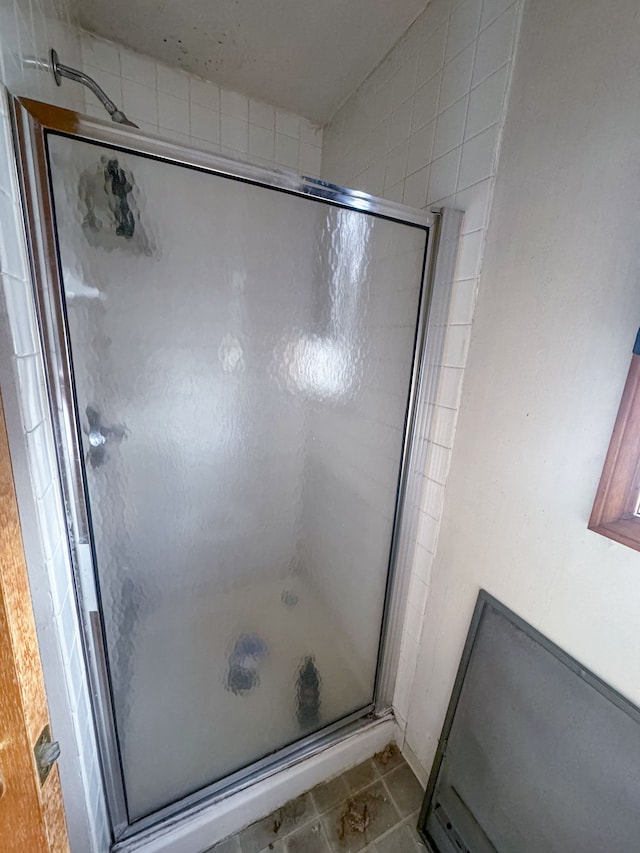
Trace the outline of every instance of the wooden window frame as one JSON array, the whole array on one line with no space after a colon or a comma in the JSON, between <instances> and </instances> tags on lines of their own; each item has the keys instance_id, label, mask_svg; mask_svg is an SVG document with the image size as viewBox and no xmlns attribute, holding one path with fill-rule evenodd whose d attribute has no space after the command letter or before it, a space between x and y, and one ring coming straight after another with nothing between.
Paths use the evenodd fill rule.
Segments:
<instances>
[{"instance_id":1,"label":"wooden window frame","mask_svg":"<svg viewBox=\"0 0 640 853\"><path fill-rule=\"evenodd\" d=\"M634 348L631 362L592 511L588 527L594 531L634 549L640 551L640 517L637 513L640 494L640 330Z\"/></svg>"}]
</instances>

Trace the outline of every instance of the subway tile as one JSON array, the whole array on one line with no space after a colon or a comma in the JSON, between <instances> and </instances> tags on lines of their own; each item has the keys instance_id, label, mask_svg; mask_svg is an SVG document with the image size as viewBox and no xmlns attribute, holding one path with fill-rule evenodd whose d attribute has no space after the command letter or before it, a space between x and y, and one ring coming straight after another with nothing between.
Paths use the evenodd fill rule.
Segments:
<instances>
[{"instance_id":1,"label":"subway tile","mask_svg":"<svg viewBox=\"0 0 640 853\"><path fill-rule=\"evenodd\" d=\"M218 144L220 143L220 116L217 110L209 109L191 102L190 107L190 131L192 136L199 139Z\"/></svg>"},{"instance_id":2,"label":"subway tile","mask_svg":"<svg viewBox=\"0 0 640 853\"><path fill-rule=\"evenodd\" d=\"M456 278L464 279L475 278L478 274L482 257L484 230L474 231L461 236L458 259L456 269Z\"/></svg>"},{"instance_id":3,"label":"subway tile","mask_svg":"<svg viewBox=\"0 0 640 853\"><path fill-rule=\"evenodd\" d=\"M218 112L220 109L220 89L215 83L191 76L189 78L189 97L191 103L210 110Z\"/></svg>"},{"instance_id":4,"label":"subway tile","mask_svg":"<svg viewBox=\"0 0 640 853\"><path fill-rule=\"evenodd\" d=\"M250 155L267 160L273 161L274 156L275 136L273 130L249 124L248 133L249 131L249 145L248 150Z\"/></svg>"},{"instance_id":5,"label":"subway tile","mask_svg":"<svg viewBox=\"0 0 640 853\"><path fill-rule=\"evenodd\" d=\"M41 498L36 499L38 522L41 534L45 559L49 561L54 555L58 547L65 537L66 533L61 512L60 501L57 482L53 482Z\"/></svg>"},{"instance_id":6,"label":"subway tile","mask_svg":"<svg viewBox=\"0 0 640 853\"><path fill-rule=\"evenodd\" d=\"M356 183L361 189L373 195L382 196L384 189L384 179L386 167L386 159L384 158L374 163L358 176Z\"/></svg>"},{"instance_id":7,"label":"subway tile","mask_svg":"<svg viewBox=\"0 0 640 853\"><path fill-rule=\"evenodd\" d=\"M5 192L0 192L0 270L14 278L25 281L27 277L26 252L19 213L16 203Z\"/></svg>"},{"instance_id":8,"label":"subway tile","mask_svg":"<svg viewBox=\"0 0 640 853\"><path fill-rule=\"evenodd\" d=\"M159 90L157 94L158 104L158 121L161 128L183 134L188 136L190 127L189 108L189 102Z\"/></svg>"},{"instance_id":9,"label":"subway tile","mask_svg":"<svg viewBox=\"0 0 640 853\"><path fill-rule=\"evenodd\" d=\"M432 517L423 512L420 512L419 523L417 534L417 540L429 553L434 554L439 530L439 526L436 520ZM443 484L447 481L434 476L433 479ZM440 448L444 452L452 452L447 448ZM433 447L441 447L438 445L433 445Z\"/></svg>"},{"instance_id":10,"label":"subway tile","mask_svg":"<svg viewBox=\"0 0 640 853\"><path fill-rule=\"evenodd\" d=\"M261 101L249 100L249 122L260 127L271 130L275 130L275 109L270 105Z\"/></svg>"},{"instance_id":11,"label":"subway tile","mask_svg":"<svg viewBox=\"0 0 640 853\"><path fill-rule=\"evenodd\" d=\"M129 79L122 79L122 99L123 109L129 119L136 123L143 122L158 126L158 107L155 86L151 88Z\"/></svg>"},{"instance_id":12,"label":"subway tile","mask_svg":"<svg viewBox=\"0 0 640 853\"><path fill-rule=\"evenodd\" d=\"M434 119L438 109L438 102L441 78L437 75L415 92L412 121L412 131L416 131Z\"/></svg>"},{"instance_id":13,"label":"subway tile","mask_svg":"<svg viewBox=\"0 0 640 853\"><path fill-rule=\"evenodd\" d=\"M507 10L481 33L477 45L477 50L473 75L473 82L474 86L495 72L511 58L517 17L517 4Z\"/></svg>"},{"instance_id":14,"label":"subway tile","mask_svg":"<svg viewBox=\"0 0 640 853\"><path fill-rule=\"evenodd\" d=\"M390 201L400 203L402 203L404 196L404 185L405 181L402 180L389 187L385 187L384 192L384 197Z\"/></svg>"},{"instance_id":15,"label":"subway tile","mask_svg":"<svg viewBox=\"0 0 640 853\"><path fill-rule=\"evenodd\" d=\"M279 133L275 133L275 152L274 156L275 162L279 164L295 170L298 166L299 144L298 140L292 137Z\"/></svg>"},{"instance_id":16,"label":"subway tile","mask_svg":"<svg viewBox=\"0 0 640 853\"><path fill-rule=\"evenodd\" d=\"M438 110L442 111L467 93L470 89L473 69L475 45L472 44L450 62L444 65Z\"/></svg>"},{"instance_id":17,"label":"subway tile","mask_svg":"<svg viewBox=\"0 0 640 853\"><path fill-rule=\"evenodd\" d=\"M432 516L436 520L440 520L444 498L444 487L431 479L427 479L423 499L423 507L425 512Z\"/></svg>"},{"instance_id":18,"label":"subway tile","mask_svg":"<svg viewBox=\"0 0 640 853\"><path fill-rule=\"evenodd\" d=\"M385 190L394 185L404 178L406 173L408 146L408 142L404 141L389 152L387 159L385 177Z\"/></svg>"},{"instance_id":19,"label":"subway tile","mask_svg":"<svg viewBox=\"0 0 640 853\"><path fill-rule=\"evenodd\" d=\"M428 469L429 477L445 486L448 473L451 453L450 449L436 444L431 444L428 460ZM433 550L424 540L423 543L429 550ZM447 351L445 347L445 363L448 363L447 356ZM447 336L447 347L450 342ZM433 543L428 544L433 545Z\"/></svg>"},{"instance_id":20,"label":"subway tile","mask_svg":"<svg viewBox=\"0 0 640 853\"><path fill-rule=\"evenodd\" d=\"M442 25L436 31L431 34L422 47L419 54L417 73L417 86L420 87L440 71L444 64L444 54L446 42L446 34L447 30L446 25Z\"/></svg>"},{"instance_id":21,"label":"subway tile","mask_svg":"<svg viewBox=\"0 0 640 853\"><path fill-rule=\"evenodd\" d=\"M443 364L449 367L457 367L464 368L466 364L471 332L471 326L457 325L459 326L448 326L443 361ZM434 476L434 478L440 482L444 481Z\"/></svg>"},{"instance_id":22,"label":"subway tile","mask_svg":"<svg viewBox=\"0 0 640 853\"><path fill-rule=\"evenodd\" d=\"M410 97L392 112L389 131L389 147L393 147L409 138L411 127L411 123L413 107L413 100Z\"/></svg>"},{"instance_id":23,"label":"subway tile","mask_svg":"<svg viewBox=\"0 0 640 853\"><path fill-rule=\"evenodd\" d=\"M15 365L18 377L18 384L21 389L20 402L24 430L29 432L44 420L44 388L41 384L42 379L38 357L34 355L14 358Z\"/></svg>"},{"instance_id":24,"label":"subway tile","mask_svg":"<svg viewBox=\"0 0 640 853\"><path fill-rule=\"evenodd\" d=\"M478 32L482 7L482 0L464 0L452 13L449 20L445 58L445 62L456 56L468 45L475 40Z\"/></svg>"},{"instance_id":25,"label":"subway tile","mask_svg":"<svg viewBox=\"0 0 640 853\"><path fill-rule=\"evenodd\" d=\"M417 606L409 599L406 607L404 623L404 630L406 630L407 634L419 643L422 631L423 613L422 606ZM424 600L426 596L426 589L423 583L422 586L425 590Z\"/></svg>"},{"instance_id":26,"label":"subway tile","mask_svg":"<svg viewBox=\"0 0 640 853\"><path fill-rule=\"evenodd\" d=\"M8 275L2 274L3 290L9 325L13 342L14 354L20 356L36 353L39 348L37 341L38 335L35 316L35 310L29 284L24 280L15 279Z\"/></svg>"},{"instance_id":27,"label":"subway tile","mask_svg":"<svg viewBox=\"0 0 640 853\"><path fill-rule=\"evenodd\" d=\"M299 158L298 171L302 174L311 177L319 177L321 169L321 161L322 151L320 147L306 143L300 141L299 148Z\"/></svg>"},{"instance_id":28,"label":"subway tile","mask_svg":"<svg viewBox=\"0 0 640 853\"><path fill-rule=\"evenodd\" d=\"M407 59L405 63L399 67L396 73L391 79L389 83L390 87L390 95L393 105L400 103L414 94L416 86L418 58L416 54Z\"/></svg>"},{"instance_id":29,"label":"subway tile","mask_svg":"<svg viewBox=\"0 0 640 853\"><path fill-rule=\"evenodd\" d=\"M304 118L300 118L300 141L306 143L316 146L321 147L322 143L322 127Z\"/></svg>"},{"instance_id":30,"label":"subway tile","mask_svg":"<svg viewBox=\"0 0 640 853\"><path fill-rule=\"evenodd\" d=\"M248 122L240 118L222 113L220 118L221 126L221 145L232 149L238 152L245 153L248 151Z\"/></svg>"},{"instance_id":31,"label":"subway tile","mask_svg":"<svg viewBox=\"0 0 640 853\"><path fill-rule=\"evenodd\" d=\"M458 148L432 162L430 176L427 199L428 204L442 199L450 195L455 191L459 165L460 161L460 148Z\"/></svg>"},{"instance_id":32,"label":"subway tile","mask_svg":"<svg viewBox=\"0 0 640 853\"><path fill-rule=\"evenodd\" d=\"M442 406L449 409L457 409L459 405L463 374L462 368L443 366L440 373L440 378L437 397L438 405ZM445 443L440 441L437 443Z\"/></svg>"},{"instance_id":33,"label":"subway tile","mask_svg":"<svg viewBox=\"0 0 640 853\"><path fill-rule=\"evenodd\" d=\"M477 279L473 279L459 280L454 283L449 314L449 322L453 324L468 324L472 323L475 308L477 287Z\"/></svg>"},{"instance_id":34,"label":"subway tile","mask_svg":"<svg viewBox=\"0 0 640 853\"><path fill-rule=\"evenodd\" d=\"M83 32L81 36L81 49L83 66L88 65L116 75L121 74L119 50L116 45Z\"/></svg>"},{"instance_id":35,"label":"subway tile","mask_svg":"<svg viewBox=\"0 0 640 853\"><path fill-rule=\"evenodd\" d=\"M28 454L28 459L31 481L36 498L41 498L57 477L57 467L54 452L47 435L48 423L44 421L26 434Z\"/></svg>"},{"instance_id":36,"label":"subway tile","mask_svg":"<svg viewBox=\"0 0 640 853\"><path fill-rule=\"evenodd\" d=\"M155 90L157 84L156 77L156 65L155 61L147 57L129 50L124 49L120 49L120 57L121 73L123 78L127 78L137 83Z\"/></svg>"},{"instance_id":37,"label":"subway tile","mask_svg":"<svg viewBox=\"0 0 640 853\"><path fill-rule=\"evenodd\" d=\"M452 447L457 417L456 406L449 407L440 403L435 406L431 428L430 437L433 441L446 447Z\"/></svg>"},{"instance_id":38,"label":"subway tile","mask_svg":"<svg viewBox=\"0 0 640 853\"><path fill-rule=\"evenodd\" d=\"M426 204L426 199L430 168L427 166L410 175L405 179L403 200L404 204L421 210Z\"/></svg>"},{"instance_id":39,"label":"subway tile","mask_svg":"<svg viewBox=\"0 0 640 853\"><path fill-rule=\"evenodd\" d=\"M482 14L480 24L480 29L482 30L490 23L498 17L514 3L514 0L484 0Z\"/></svg>"},{"instance_id":40,"label":"subway tile","mask_svg":"<svg viewBox=\"0 0 640 853\"><path fill-rule=\"evenodd\" d=\"M65 660L70 660L73 650L78 638L78 627L75 610L75 599L71 589L71 585L67 583L64 588L65 595L60 607L55 614L57 618L57 623L59 630L62 649ZM62 551L62 545L58 550Z\"/></svg>"},{"instance_id":41,"label":"subway tile","mask_svg":"<svg viewBox=\"0 0 640 853\"><path fill-rule=\"evenodd\" d=\"M507 81L509 66L505 65L504 67L489 77L470 93L469 106L465 131L465 139L473 136L501 120L505 90Z\"/></svg>"},{"instance_id":42,"label":"subway tile","mask_svg":"<svg viewBox=\"0 0 640 853\"><path fill-rule=\"evenodd\" d=\"M416 132L410 137L409 141L406 172L409 176L431 162L432 156L433 142L435 133L436 121L430 123Z\"/></svg>"},{"instance_id":43,"label":"subway tile","mask_svg":"<svg viewBox=\"0 0 640 853\"><path fill-rule=\"evenodd\" d=\"M396 721L400 724L398 717L406 719L408 713L414 669L413 662L410 654L401 654L399 658L393 700L393 706L396 717ZM406 638L415 647L415 641L405 632L403 632L403 646ZM375 847L372 852L375 853Z\"/></svg>"},{"instance_id":44,"label":"subway tile","mask_svg":"<svg viewBox=\"0 0 640 853\"><path fill-rule=\"evenodd\" d=\"M418 17L405 32L396 44L394 50L397 54L399 67L405 64L408 59L417 53L424 40L423 20L422 15Z\"/></svg>"},{"instance_id":45,"label":"subway tile","mask_svg":"<svg viewBox=\"0 0 640 853\"><path fill-rule=\"evenodd\" d=\"M491 194L492 178L487 179L456 193L455 208L464 211L464 218L462 228L462 233L467 233L484 228L487 223L487 216Z\"/></svg>"},{"instance_id":46,"label":"subway tile","mask_svg":"<svg viewBox=\"0 0 640 853\"><path fill-rule=\"evenodd\" d=\"M454 8L455 0L431 0L427 7L423 13L423 28L426 33L434 30L441 25L444 24Z\"/></svg>"},{"instance_id":47,"label":"subway tile","mask_svg":"<svg viewBox=\"0 0 640 853\"><path fill-rule=\"evenodd\" d=\"M300 121L299 117L290 113L278 110L276 112L276 132L297 139L300 137Z\"/></svg>"},{"instance_id":48,"label":"subway tile","mask_svg":"<svg viewBox=\"0 0 640 853\"><path fill-rule=\"evenodd\" d=\"M223 114L248 122L249 114L249 101L248 97L238 92L226 89L220 89L220 109Z\"/></svg>"},{"instance_id":49,"label":"subway tile","mask_svg":"<svg viewBox=\"0 0 640 853\"><path fill-rule=\"evenodd\" d=\"M174 97L188 101L189 97L189 76L184 72L175 69L158 62L156 69L157 75L157 85L158 91Z\"/></svg>"},{"instance_id":50,"label":"subway tile","mask_svg":"<svg viewBox=\"0 0 640 853\"><path fill-rule=\"evenodd\" d=\"M418 577L420 577L427 586L430 584L433 561L433 554L419 542L416 547L413 570ZM439 525L432 519L436 527L439 531ZM426 518L426 514L421 514ZM435 542L433 548L435 549Z\"/></svg>"},{"instance_id":51,"label":"subway tile","mask_svg":"<svg viewBox=\"0 0 640 853\"><path fill-rule=\"evenodd\" d=\"M438 116L436 126L432 155L434 160L462 144L468 103L468 98L464 97L452 105Z\"/></svg>"},{"instance_id":52,"label":"subway tile","mask_svg":"<svg viewBox=\"0 0 640 853\"><path fill-rule=\"evenodd\" d=\"M460 190L484 180L493 174L496 151L498 128L497 124L465 142L462 148L462 157L457 189Z\"/></svg>"}]
</instances>

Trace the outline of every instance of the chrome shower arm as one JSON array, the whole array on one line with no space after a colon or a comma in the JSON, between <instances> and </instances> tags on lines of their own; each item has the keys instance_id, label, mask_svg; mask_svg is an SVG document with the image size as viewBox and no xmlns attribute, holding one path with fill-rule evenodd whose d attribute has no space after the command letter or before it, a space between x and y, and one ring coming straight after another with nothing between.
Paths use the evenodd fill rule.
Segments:
<instances>
[{"instance_id":1,"label":"chrome shower arm","mask_svg":"<svg viewBox=\"0 0 640 853\"><path fill-rule=\"evenodd\" d=\"M124 113L120 110L116 106L97 83L90 76L79 70L65 65L59 62L58 55L55 49L50 49L50 69L57 85L61 86L62 78L64 77L73 81L80 83L85 86L97 97L111 117L114 122L133 127L138 127L133 122L129 121Z\"/></svg>"}]
</instances>

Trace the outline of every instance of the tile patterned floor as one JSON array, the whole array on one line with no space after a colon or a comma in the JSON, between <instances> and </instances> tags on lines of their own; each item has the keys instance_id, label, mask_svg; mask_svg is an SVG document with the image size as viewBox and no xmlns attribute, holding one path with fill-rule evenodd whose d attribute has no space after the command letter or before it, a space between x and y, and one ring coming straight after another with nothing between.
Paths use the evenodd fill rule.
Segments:
<instances>
[{"instance_id":1,"label":"tile patterned floor","mask_svg":"<svg viewBox=\"0 0 640 853\"><path fill-rule=\"evenodd\" d=\"M214 846L208 853L331 853L419 853L427 850L415 830L423 794L422 788L395 745L390 745L385 750L362 764L300 796L264 819L253 824L236 835Z\"/></svg>"}]
</instances>

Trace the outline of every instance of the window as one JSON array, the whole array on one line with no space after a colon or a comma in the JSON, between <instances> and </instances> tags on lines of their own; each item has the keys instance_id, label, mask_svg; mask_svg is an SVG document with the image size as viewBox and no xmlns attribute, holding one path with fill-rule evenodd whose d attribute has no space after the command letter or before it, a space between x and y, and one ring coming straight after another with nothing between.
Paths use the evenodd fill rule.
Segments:
<instances>
[{"instance_id":1,"label":"window","mask_svg":"<svg viewBox=\"0 0 640 853\"><path fill-rule=\"evenodd\" d=\"M640 494L640 330L634 346L632 359L589 523L589 529L640 551L640 516L639 512Z\"/></svg>"}]
</instances>

